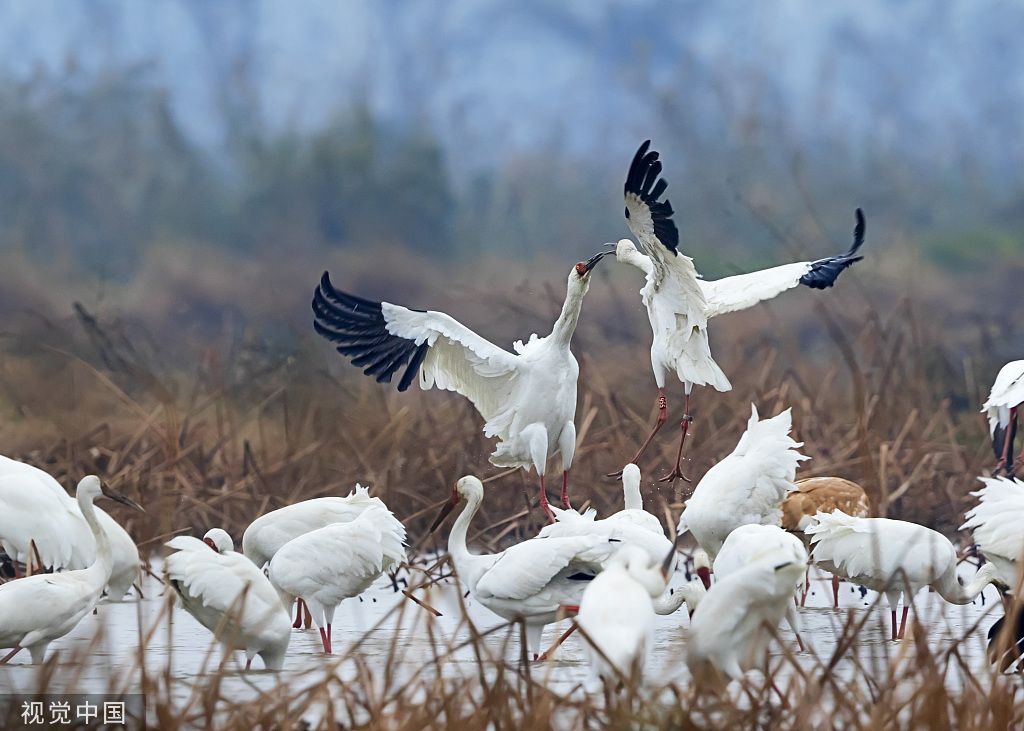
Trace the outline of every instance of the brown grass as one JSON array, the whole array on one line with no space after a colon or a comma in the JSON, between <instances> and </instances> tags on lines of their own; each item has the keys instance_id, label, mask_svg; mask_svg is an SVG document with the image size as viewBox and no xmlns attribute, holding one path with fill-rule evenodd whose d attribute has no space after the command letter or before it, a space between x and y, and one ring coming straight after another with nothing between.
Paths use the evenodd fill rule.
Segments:
<instances>
[{"instance_id":1,"label":"brown grass","mask_svg":"<svg viewBox=\"0 0 1024 731\"><path fill-rule=\"evenodd\" d=\"M171 313L177 291L154 293L162 312L128 318L115 307L88 305L71 316L54 316L46 303L15 318L0 346L0 443L5 454L42 466L68 485L92 472L148 508L144 517L114 510L147 555L172 535L222 526L238 540L247 523L266 511L310 497L347 493L355 482L369 483L408 527L411 545L423 550L442 546L424 530L456 478L471 472L488 479L489 492L473 540L493 548L533 535L539 525L534 478L488 465L491 447L469 402L449 393L399 393L364 378L306 330L305 296L288 290L295 302L270 333L244 313L232 320L200 279L187 282L204 293L181 298L191 313L205 301L221 318L212 330L180 332ZM792 406L795 434L811 457L799 476L838 475L863 484L879 514L916 520L953 536L979 476L994 463L977 407L999 362L998 344L1016 332L1012 323L964 326L965 310L926 293L912 301L888 284L874 290L852 277L835 294L797 292L748 313L721 318L712 334L716 355L735 386L729 394L696 391L689 470L695 480L733 448L754 402L764 416ZM162 728L205 726L215 721L221 728L289 727L328 696L358 715L360 726L411 729L442 725L476 728L573 727L727 727L1000 728L1024 718L1024 702L1014 681L996 677L953 695L940 680L960 663L956 642L937 655L918 643L915 663L893 663L883 678L866 666L851 681L835 678L825 657L819 673L797 674L785 708L769 689L748 687L746 704L686 687L630 687L611 709L597 699L560 696L524 665L498 664L498 672L452 676L428 672L394 688L386 675L372 683L341 683L328 673L305 691L292 683L242 705L220 695L217 672L195 683L198 702L185 716L170 700L173 681L155 676L141 680ZM654 420L654 389L647 362L648 333L632 279L617 270L593 286L574 347L581 363L577 453L572 493L604 512L621 506L620 485L602 475L621 466ZM548 328L563 295L563 276L549 276L550 286L489 288L479 276L476 288L446 292L440 303L500 343ZM677 433L668 428L641 465L650 508L676 518L692 486L655 483L674 453ZM381 659L361 656L355 647L348 659L371 671ZM681 388L668 392L673 415L680 409ZM853 617L846 628L852 639L843 652L857 652ZM412 293L401 299L422 305L422 296Z\"/></svg>"}]
</instances>

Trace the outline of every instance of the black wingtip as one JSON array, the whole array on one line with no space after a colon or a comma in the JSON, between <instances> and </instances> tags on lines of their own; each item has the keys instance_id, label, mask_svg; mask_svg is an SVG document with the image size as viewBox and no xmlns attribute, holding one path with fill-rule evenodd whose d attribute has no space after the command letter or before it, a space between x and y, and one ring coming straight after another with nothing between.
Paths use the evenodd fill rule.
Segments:
<instances>
[{"instance_id":1,"label":"black wingtip","mask_svg":"<svg viewBox=\"0 0 1024 731\"><path fill-rule=\"evenodd\" d=\"M679 232L672 218L674 212L669 199L659 200L668 187L667 181L660 177L662 168L658 151L649 151L651 142L648 138L640 145L631 163L624 186L624 195L636 195L649 208L653 222L655 235L662 244L674 254L678 254ZM626 214L628 218L628 208Z\"/></svg>"},{"instance_id":2,"label":"black wingtip","mask_svg":"<svg viewBox=\"0 0 1024 731\"><path fill-rule=\"evenodd\" d=\"M405 367L397 390L405 391L415 378L429 347L425 342L418 346L414 341L393 335L388 330L381 303L344 292L334 287L330 280L329 273L325 270L315 291L311 305L314 313L314 330L322 337L334 343L338 352L352 361L353 365L362 368L365 375L372 376L379 382L391 382L393 375Z\"/></svg>"},{"instance_id":3,"label":"black wingtip","mask_svg":"<svg viewBox=\"0 0 1024 731\"><path fill-rule=\"evenodd\" d=\"M853 234L853 242L850 249L844 254L823 259L812 262L810 270L800 279L800 284L815 289L826 289L833 286L841 273L864 257L857 254L865 241L866 221L862 209L858 207L855 211L855 226Z\"/></svg>"}]
</instances>

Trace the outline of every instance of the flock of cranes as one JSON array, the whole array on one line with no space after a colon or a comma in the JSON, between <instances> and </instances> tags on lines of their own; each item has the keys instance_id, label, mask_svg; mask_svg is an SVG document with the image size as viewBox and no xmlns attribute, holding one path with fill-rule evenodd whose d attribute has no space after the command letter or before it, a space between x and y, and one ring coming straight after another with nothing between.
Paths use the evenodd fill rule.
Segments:
<instances>
[{"instance_id":1,"label":"flock of cranes","mask_svg":"<svg viewBox=\"0 0 1024 731\"><path fill-rule=\"evenodd\" d=\"M964 522L988 561L965 586L957 578L958 555L949 539L919 524L873 517L861 487L837 477L796 481L803 445L793 439L791 410L763 419L755 407L735 448L700 478L671 535L643 503L639 462L668 418L666 379L671 372L683 384L678 456L663 481L683 478L682 457L690 422L690 396L694 385L728 391L731 383L712 357L708 336L710 318L751 306L799 285L826 290L860 257L865 231L864 214L857 208L852 247L844 254L711 281L703 280L682 252L658 153L645 141L631 162L624 187L625 216L636 242L624 239L570 269L562 310L548 335L516 342L510 353L443 313L378 302L341 291L325 272L312 299L315 330L376 381L450 390L469 399L483 418L485 435L497 439L492 465L535 470L539 480L539 504L550 522L535 536L494 553L474 553L469 544L469 527L485 499L485 485L473 474L459 478L430 531L436 531L459 505L465 504L448 533L448 553L461 583L478 603L506 620L523 621L528 649L536 661L551 655L540 645L544 627L571 615L581 633L587 657L596 676L614 681L639 671L650 648L655 616L673 614L685 604L691 616L686 659L696 681L734 679L763 662L767 645L784 620L802 645L799 608L811 562L833 574L833 601L839 606L838 581L845 580L882 592L891 607L891 640L902 638L913 595L928 585L949 603L969 603L990 583L1009 597L1021 595L1020 565L1024 549L1024 482L1014 479L1014 440L1024 392L1024 361L1011 362L1000 372L984 409L990 421L998 474L987 478ZM332 654L332 625L337 606L404 564L406 529L381 500L358 485L349 496L318 498L287 506L257 518L243 534L241 554L226 531L214 527L200 539L182 535L169 541L163 574L185 609L216 636L226 651L244 649L247 670L258 655L267 669L282 668L293 629L315 622L325 653ZM27 648L34 662L41 661L50 643L71 631L101 600L120 601L139 573L139 553L127 533L92 502L104 496L139 507L104 490L96 476L82 478L73 500L47 472L0 457L0 544L10 580L0 586L0 648L10 648L2 664ZM622 471L623 509L605 517L571 508L569 480L577 439L575 417L579 368L570 346L595 267L614 252L615 260L641 269L646 279L640 294L652 327L651 364L658 393L658 421ZM1019 657L1020 625L1000 620L992 634L1006 634L995 651L1002 667ZM687 534L699 545L693 560L698 578L673 588L681 539ZM548 462L557 451L562 459L561 507L549 504L545 479Z\"/></svg>"}]
</instances>

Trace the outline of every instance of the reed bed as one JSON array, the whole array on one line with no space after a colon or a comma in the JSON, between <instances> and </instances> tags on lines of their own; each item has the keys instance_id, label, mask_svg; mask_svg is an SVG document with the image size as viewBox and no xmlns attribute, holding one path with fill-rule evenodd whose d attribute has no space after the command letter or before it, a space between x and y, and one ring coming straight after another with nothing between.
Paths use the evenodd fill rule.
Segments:
<instances>
[{"instance_id":1,"label":"reed bed","mask_svg":"<svg viewBox=\"0 0 1024 731\"><path fill-rule=\"evenodd\" d=\"M486 460L492 448L471 405L453 394L416 391L399 394L362 376L311 335L269 338L247 325L178 342L171 332L76 305L73 317L42 318L0 340L0 439L5 454L41 466L69 486L88 472L147 507L145 516L112 509L136 540L144 557L157 556L170 536L222 526L238 540L249 521L269 510L312 497L347 493L356 482L370 485L406 525L414 562L443 550L443 536L426 533L435 511L460 475L474 473L485 479L489 492L470 541L491 550L534 535L542 522L533 476L495 469ZM726 394L697 390L687 454L693 482L734 447L754 404L764 416L792 406L795 434L809 457L798 476L839 475L864 485L878 515L910 519L936 528L967 546L969 536L955 534L978 475L987 474L994 462L978 407L1017 323L956 327L957 340L949 338L955 307L852 287L853 292L808 301L806 293L717 324L712 344L735 388ZM783 696L750 680L737 694L685 684L627 683L611 703L599 694L551 690L542 669L504 659L478 631L468 629L460 639L487 660L472 672L440 672L451 645L439 640L433 660L404 673L397 639L388 658L364 654L358 644L306 676L238 700L222 692L225 667L194 678L145 673L136 679L160 728L268 728L341 727L415 729L440 725L472 728L727 727L828 728L1003 728L1024 722L1020 678L975 675L957 651L966 635L936 650L922 640L907 640L882 663L864 663L849 677L834 672L838 658L818 657L811 672L789 654L774 661L794 664ZM655 416L646 327L631 283L612 276L593 288L574 347L582 365L576 426L579 444L570 484L573 496L606 512L621 507L621 485L605 476L633 452ZM544 328L561 301L560 287L471 292L480 329L492 323L498 343ZM647 505L673 526L694 484L655 482L673 457L678 433L667 426L641 464ZM844 616L838 653L856 653L863 615ZM423 575L409 573L411 585L436 580L440 566ZM681 408L681 387L668 393L673 418ZM517 643L517 627L501 627L495 633ZM356 669L344 682L332 662ZM41 693L53 674L45 667L38 677ZM90 658L64 656L52 662L88 663Z\"/></svg>"}]
</instances>

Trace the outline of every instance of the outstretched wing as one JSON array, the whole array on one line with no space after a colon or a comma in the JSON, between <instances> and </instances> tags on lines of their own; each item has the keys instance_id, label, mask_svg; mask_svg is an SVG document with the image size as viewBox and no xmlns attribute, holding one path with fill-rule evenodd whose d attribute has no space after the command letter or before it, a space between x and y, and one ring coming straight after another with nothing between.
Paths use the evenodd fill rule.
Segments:
<instances>
[{"instance_id":1,"label":"outstretched wing","mask_svg":"<svg viewBox=\"0 0 1024 731\"><path fill-rule=\"evenodd\" d=\"M640 147L632 160L624 187L625 211L628 226L643 253L650 259L652 270L648 275L648 283L642 291L645 300L659 294L658 319L657 327L689 333L692 327L703 327L706 322L704 294L699 282L699 276L690 257L678 253L679 232L672 218L673 210L670 201L661 199L668 186L667 181L660 177L662 167L658 152L649 150L650 140L646 140Z\"/></svg>"},{"instance_id":2,"label":"outstretched wing","mask_svg":"<svg viewBox=\"0 0 1024 731\"><path fill-rule=\"evenodd\" d=\"M496 346L444 313L413 310L385 302L375 302L335 289L326 271L313 297L314 328L323 337L337 344L337 351L352 360L353 365L364 368L364 374L374 376L378 382L390 382L393 375L404 367L398 391L406 390L419 372L421 389L436 387L457 392L470 399L487 421L494 417L511 391L519 362L517 356Z\"/></svg>"},{"instance_id":3,"label":"outstretched wing","mask_svg":"<svg viewBox=\"0 0 1024 731\"><path fill-rule=\"evenodd\" d=\"M787 290L802 284L813 289L825 289L833 286L841 272L864 257L856 255L864 242L865 222L862 210L858 208L855 213L854 241L849 251L843 254L810 262L800 262L712 281L701 281L700 284L706 297L709 317L746 308L764 300L770 299Z\"/></svg>"}]
</instances>

